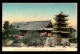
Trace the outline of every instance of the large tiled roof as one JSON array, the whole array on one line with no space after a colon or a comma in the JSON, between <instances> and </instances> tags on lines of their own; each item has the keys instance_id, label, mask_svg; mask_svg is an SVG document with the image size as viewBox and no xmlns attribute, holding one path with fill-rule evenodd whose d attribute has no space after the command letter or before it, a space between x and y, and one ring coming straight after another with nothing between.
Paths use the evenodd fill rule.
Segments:
<instances>
[{"instance_id":1,"label":"large tiled roof","mask_svg":"<svg viewBox=\"0 0 80 54\"><path fill-rule=\"evenodd\" d=\"M12 25L17 27L17 26L21 27L16 29L23 30L43 30L43 28L45 28L52 22L49 20L47 21L39 21L27 22L22 22L12 23Z\"/></svg>"}]
</instances>

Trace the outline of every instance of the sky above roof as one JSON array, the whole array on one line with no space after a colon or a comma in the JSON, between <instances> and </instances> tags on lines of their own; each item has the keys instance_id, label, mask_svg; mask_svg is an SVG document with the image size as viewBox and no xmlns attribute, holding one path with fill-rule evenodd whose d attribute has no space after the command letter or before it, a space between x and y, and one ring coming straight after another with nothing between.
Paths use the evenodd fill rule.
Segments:
<instances>
[{"instance_id":1,"label":"sky above roof","mask_svg":"<svg viewBox=\"0 0 80 54\"><path fill-rule=\"evenodd\" d=\"M77 26L77 4L75 3L42 3L44 4L40 3L3 3L2 6L2 18L3 22L7 20L11 23L14 22L20 22L35 21L40 21L47 20L51 20L53 24L55 22L54 19L55 15L59 14L61 11L65 14L70 15L66 18L70 20L67 22L71 24L68 25L73 26Z\"/></svg>"}]
</instances>

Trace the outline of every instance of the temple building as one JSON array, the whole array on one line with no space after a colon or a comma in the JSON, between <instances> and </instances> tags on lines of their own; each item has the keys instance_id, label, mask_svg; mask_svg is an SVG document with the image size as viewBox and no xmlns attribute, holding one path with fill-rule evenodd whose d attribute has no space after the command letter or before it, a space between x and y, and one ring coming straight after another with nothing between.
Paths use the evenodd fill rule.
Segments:
<instances>
[{"instance_id":1,"label":"temple building","mask_svg":"<svg viewBox=\"0 0 80 54\"><path fill-rule=\"evenodd\" d=\"M23 36L28 35L32 35L32 36L37 34L38 32L38 35L43 36L51 36L51 32L54 30L52 26L52 22L49 20L47 21L39 21L27 22L16 22L12 23L12 27L13 26L20 31L20 35Z\"/></svg>"},{"instance_id":2,"label":"temple building","mask_svg":"<svg viewBox=\"0 0 80 54\"><path fill-rule=\"evenodd\" d=\"M59 37L57 38L60 43L62 43L60 42L65 40L66 41L68 41L69 32L69 28L71 28L67 25L70 24L66 22L66 21L70 20L65 18L69 16L67 15L62 12L59 14L54 16L57 16L53 19L57 22L54 23L54 28L55 30L51 32L54 34L56 33ZM63 38L64 40L62 40Z\"/></svg>"}]
</instances>

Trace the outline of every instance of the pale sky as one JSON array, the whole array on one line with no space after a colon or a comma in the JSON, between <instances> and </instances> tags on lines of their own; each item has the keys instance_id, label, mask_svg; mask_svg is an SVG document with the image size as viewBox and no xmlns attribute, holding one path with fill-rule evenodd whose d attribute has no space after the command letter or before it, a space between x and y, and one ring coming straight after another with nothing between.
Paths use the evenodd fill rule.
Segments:
<instances>
[{"instance_id":1,"label":"pale sky","mask_svg":"<svg viewBox=\"0 0 80 54\"><path fill-rule=\"evenodd\" d=\"M59 14L62 10L64 14L68 15L70 15L66 18L69 19L68 23L70 23L69 26L76 26L77 28L77 3L42 3L44 4L40 3L3 3L2 6L3 4L2 9L2 23L7 20L11 23L14 22L20 22L35 21L40 21L47 20L51 20L53 24L55 22L54 19L55 15Z\"/></svg>"}]
</instances>

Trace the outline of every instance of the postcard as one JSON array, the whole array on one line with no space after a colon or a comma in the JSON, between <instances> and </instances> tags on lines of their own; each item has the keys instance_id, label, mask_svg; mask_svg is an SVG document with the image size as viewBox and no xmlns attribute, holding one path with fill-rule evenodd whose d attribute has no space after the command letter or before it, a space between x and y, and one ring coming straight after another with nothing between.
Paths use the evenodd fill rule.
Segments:
<instances>
[{"instance_id":1,"label":"postcard","mask_svg":"<svg viewBox=\"0 0 80 54\"><path fill-rule=\"evenodd\" d=\"M54 51L52 52L57 51L77 51L78 47L77 45L78 43L77 36L78 38L77 33L77 3L2 3L2 51Z\"/></svg>"}]
</instances>

